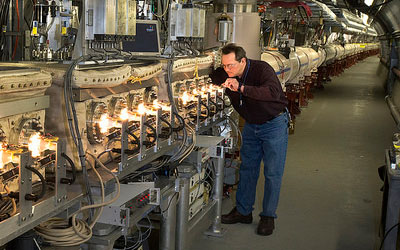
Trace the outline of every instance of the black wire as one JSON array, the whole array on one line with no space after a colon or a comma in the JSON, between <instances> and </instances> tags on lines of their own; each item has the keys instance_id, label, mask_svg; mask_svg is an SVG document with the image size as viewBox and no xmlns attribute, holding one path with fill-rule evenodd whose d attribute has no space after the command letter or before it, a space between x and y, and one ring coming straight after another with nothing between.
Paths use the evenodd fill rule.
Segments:
<instances>
[{"instance_id":1,"label":"black wire","mask_svg":"<svg viewBox=\"0 0 400 250\"><path fill-rule=\"evenodd\" d=\"M300 7L298 6L297 8L299 12L300 16L303 21L305 21L305 20L301 11Z\"/></svg>"},{"instance_id":2,"label":"black wire","mask_svg":"<svg viewBox=\"0 0 400 250\"><path fill-rule=\"evenodd\" d=\"M129 135L133 137L135 141L133 144L140 144L140 140L139 139L135 134L130 131L127 131Z\"/></svg>"},{"instance_id":3,"label":"black wire","mask_svg":"<svg viewBox=\"0 0 400 250\"><path fill-rule=\"evenodd\" d=\"M41 173L35 168L28 166L26 166L24 167L34 173L40 178L42 186L41 191L37 196L33 194L27 194L24 199L36 201L39 200L44 197L47 188L45 179Z\"/></svg>"},{"instance_id":4,"label":"black wire","mask_svg":"<svg viewBox=\"0 0 400 250\"><path fill-rule=\"evenodd\" d=\"M217 95L217 100L218 98L221 102L222 101L223 108L221 109L225 109L226 108L225 104L225 100L221 97Z\"/></svg>"},{"instance_id":5,"label":"black wire","mask_svg":"<svg viewBox=\"0 0 400 250\"><path fill-rule=\"evenodd\" d=\"M173 129L171 123L169 123L166 119L161 116L160 119L162 121L167 124L168 128L168 133L164 136L168 137L171 136L172 132L173 134Z\"/></svg>"},{"instance_id":6,"label":"black wire","mask_svg":"<svg viewBox=\"0 0 400 250\"><path fill-rule=\"evenodd\" d=\"M395 227L399 226L400 222L396 224L389 229L386 233L381 243L379 250L382 250L383 245L385 240L388 235Z\"/></svg>"},{"instance_id":7,"label":"black wire","mask_svg":"<svg viewBox=\"0 0 400 250\"><path fill-rule=\"evenodd\" d=\"M216 107L216 111L217 113L222 110L218 107L217 103L216 103L210 99L209 101L212 105Z\"/></svg>"},{"instance_id":8,"label":"black wire","mask_svg":"<svg viewBox=\"0 0 400 250\"><path fill-rule=\"evenodd\" d=\"M171 204L173 199L175 196L176 195L178 195L177 200L179 199L179 192L175 192L171 198L167 206L167 208L162 211L161 210L161 214L164 214L169 208Z\"/></svg>"},{"instance_id":9,"label":"black wire","mask_svg":"<svg viewBox=\"0 0 400 250\"><path fill-rule=\"evenodd\" d=\"M74 163L70 157L64 153L62 153L61 156L66 159L71 167L72 173L72 179L67 179L69 183L68 184L70 185L74 183L76 179L76 167Z\"/></svg>"},{"instance_id":10,"label":"black wire","mask_svg":"<svg viewBox=\"0 0 400 250\"><path fill-rule=\"evenodd\" d=\"M208 106L203 102L201 100L200 104L205 107L207 112L206 115L207 119L210 115L210 110Z\"/></svg>"},{"instance_id":11,"label":"black wire","mask_svg":"<svg viewBox=\"0 0 400 250\"><path fill-rule=\"evenodd\" d=\"M185 127L185 122L183 118L179 114L174 112L173 114L177 117L180 122L180 125L178 127L174 128L173 127L173 131L177 132L183 130Z\"/></svg>"},{"instance_id":12,"label":"black wire","mask_svg":"<svg viewBox=\"0 0 400 250\"><path fill-rule=\"evenodd\" d=\"M158 136L155 128L152 126L147 122L145 122L144 125L152 130L153 134L149 134L147 135L154 138L155 139L151 142L155 142L156 141Z\"/></svg>"}]
</instances>

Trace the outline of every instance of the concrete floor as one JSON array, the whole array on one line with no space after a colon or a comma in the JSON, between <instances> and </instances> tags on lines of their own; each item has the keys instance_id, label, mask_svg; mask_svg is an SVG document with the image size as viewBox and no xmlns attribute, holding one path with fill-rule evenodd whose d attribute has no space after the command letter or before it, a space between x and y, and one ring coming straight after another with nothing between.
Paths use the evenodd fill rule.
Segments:
<instances>
[{"instance_id":1,"label":"concrete floor","mask_svg":"<svg viewBox=\"0 0 400 250\"><path fill-rule=\"evenodd\" d=\"M223 238L206 237L201 233L207 225L199 226L191 235L188 249L195 250L259 250L372 250L379 246L378 233L382 194L379 190L382 185L377 172L378 166L384 165L384 150L390 146L392 134L397 130L384 100L384 92L375 74L379 61L376 55L347 69L341 76L333 78L331 82L325 85L325 89L314 92L315 97L297 118L295 135L290 135L286 166L274 234L267 237L255 235L261 205L263 176L258 183L257 201L253 215L255 219L252 225L237 224L223 226L227 231ZM234 203L228 199L224 201L223 213L229 212Z\"/></svg>"}]
</instances>

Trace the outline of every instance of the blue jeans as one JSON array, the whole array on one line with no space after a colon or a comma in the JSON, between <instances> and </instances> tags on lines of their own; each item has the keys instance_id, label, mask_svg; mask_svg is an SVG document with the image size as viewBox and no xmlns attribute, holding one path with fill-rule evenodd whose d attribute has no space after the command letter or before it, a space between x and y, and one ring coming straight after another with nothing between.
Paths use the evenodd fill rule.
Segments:
<instances>
[{"instance_id":1,"label":"blue jeans","mask_svg":"<svg viewBox=\"0 0 400 250\"><path fill-rule=\"evenodd\" d=\"M257 180L259 176L261 159L263 159L264 165L264 174L265 178L263 204L263 210L259 215L277 218L276 211L278 205L281 183L284 169L288 140L288 135L289 113L285 112L277 117L261 125L245 123L242 134L243 140L241 150L241 164L239 172L239 183L236 198L236 204L238 212L244 215L248 215L253 211L253 207L255 200Z\"/></svg>"}]
</instances>

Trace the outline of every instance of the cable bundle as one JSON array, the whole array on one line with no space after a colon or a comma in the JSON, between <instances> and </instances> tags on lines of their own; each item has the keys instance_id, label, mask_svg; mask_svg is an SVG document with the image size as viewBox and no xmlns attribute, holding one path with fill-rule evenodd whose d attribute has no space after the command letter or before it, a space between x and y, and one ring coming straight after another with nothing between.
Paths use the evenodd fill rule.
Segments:
<instances>
[{"instance_id":1,"label":"cable bundle","mask_svg":"<svg viewBox=\"0 0 400 250\"><path fill-rule=\"evenodd\" d=\"M105 171L113 176L117 184L117 193L114 198L104 203L105 196L104 183L98 171L93 167L92 169L100 181L101 189L101 203L99 204L88 205L81 208L79 212L73 215L70 222L60 218L53 218L41 224L35 228L36 232L47 242L55 246L74 246L82 244L89 240L92 236L92 229L102 213L103 207L116 201L120 194L120 184L118 178L93 155L89 153L86 153L95 160L97 164L105 170ZM98 208L96 215L92 222L89 224L85 221L77 218L77 214L89 209L93 209Z\"/></svg>"}]
</instances>

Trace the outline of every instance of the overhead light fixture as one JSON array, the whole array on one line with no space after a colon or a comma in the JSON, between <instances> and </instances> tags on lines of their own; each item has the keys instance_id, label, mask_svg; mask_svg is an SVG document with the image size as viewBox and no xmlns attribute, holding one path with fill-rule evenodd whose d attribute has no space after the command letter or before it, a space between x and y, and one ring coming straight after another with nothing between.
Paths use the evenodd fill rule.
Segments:
<instances>
[{"instance_id":1,"label":"overhead light fixture","mask_svg":"<svg viewBox=\"0 0 400 250\"><path fill-rule=\"evenodd\" d=\"M361 13L361 17L363 21L363 24L368 26L369 25L368 22L369 16L363 13Z\"/></svg>"},{"instance_id":2,"label":"overhead light fixture","mask_svg":"<svg viewBox=\"0 0 400 250\"><path fill-rule=\"evenodd\" d=\"M371 6L374 1L375 0L364 0L364 2L367 6Z\"/></svg>"},{"instance_id":3,"label":"overhead light fixture","mask_svg":"<svg viewBox=\"0 0 400 250\"><path fill-rule=\"evenodd\" d=\"M350 27L348 27L347 30L348 31L350 32L361 33L361 30Z\"/></svg>"},{"instance_id":4,"label":"overhead light fixture","mask_svg":"<svg viewBox=\"0 0 400 250\"><path fill-rule=\"evenodd\" d=\"M354 28L360 29L364 29L365 27L366 26L360 23L355 22L350 20L346 21L348 22L348 26L352 26Z\"/></svg>"}]
</instances>

